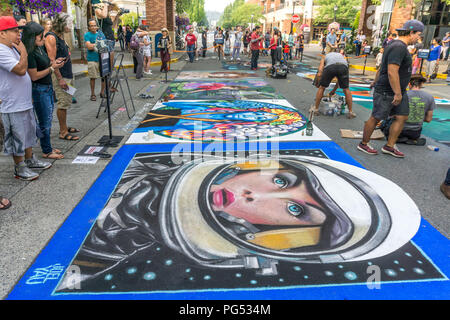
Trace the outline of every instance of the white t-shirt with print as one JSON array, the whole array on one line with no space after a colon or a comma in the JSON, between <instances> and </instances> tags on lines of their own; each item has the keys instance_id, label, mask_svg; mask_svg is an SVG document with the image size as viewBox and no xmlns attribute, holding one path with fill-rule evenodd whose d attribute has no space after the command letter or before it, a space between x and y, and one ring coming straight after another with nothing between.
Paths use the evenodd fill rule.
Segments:
<instances>
[{"instance_id":1,"label":"white t-shirt with print","mask_svg":"<svg viewBox=\"0 0 450 320\"><path fill-rule=\"evenodd\" d=\"M10 113L24 111L33 108L32 101L32 83L30 77L27 72L24 76L20 76L10 71L20 62L20 55L14 48L10 48L4 44L0 44L0 99L2 102L0 105L0 113Z\"/></svg>"}]
</instances>

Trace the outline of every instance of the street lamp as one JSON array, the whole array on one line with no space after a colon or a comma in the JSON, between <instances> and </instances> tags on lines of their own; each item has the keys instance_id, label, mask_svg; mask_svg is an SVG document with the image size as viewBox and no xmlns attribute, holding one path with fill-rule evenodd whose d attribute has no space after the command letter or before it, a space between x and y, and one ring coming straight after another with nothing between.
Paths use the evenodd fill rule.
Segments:
<instances>
[{"instance_id":1,"label":"street lamp","mask_svg":"<svg viewBox=\"0 0 450 320\"><path fill-rule=\"evenodd\" d=\"M338 9L337 5L335 5L334 8L334 20L336 23L336 13Z\"/></svg>"},{"instance_id":2,"label":"street lamp","mask_svg":"<svg viewBox=\"0 0 450 320\"><path fill-rule=\"evenodd\" d=\"M251 29L253 32L253 22L254 14L251 14Z\"/></svg>"}]
</instances>

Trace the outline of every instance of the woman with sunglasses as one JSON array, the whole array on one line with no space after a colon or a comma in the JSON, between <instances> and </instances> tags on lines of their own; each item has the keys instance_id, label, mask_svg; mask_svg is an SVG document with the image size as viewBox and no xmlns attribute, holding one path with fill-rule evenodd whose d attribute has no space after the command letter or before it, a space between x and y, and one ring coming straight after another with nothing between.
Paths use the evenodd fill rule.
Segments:
<instances>
[{"instance_id":1,"label":"woman with sunglasses","mask_svg":"<svg viewBox=\"0 0 450 320\"><path fill-rule=\"evenodd\" d=\"M40 132L40 143L44 158L53 159L63 159L64 157L59 149L53 149L51 144L50 137L54 105L53 90L51 74L54 70L63 66L66 61L62 58L58 58L52 64L47 54L44 43L44 28L36 22L29 22L24 29L23 34L23 41L28 53L28 72L32 81L32 96L34 109L37 116Z\"/></svg>"}]
</instances>

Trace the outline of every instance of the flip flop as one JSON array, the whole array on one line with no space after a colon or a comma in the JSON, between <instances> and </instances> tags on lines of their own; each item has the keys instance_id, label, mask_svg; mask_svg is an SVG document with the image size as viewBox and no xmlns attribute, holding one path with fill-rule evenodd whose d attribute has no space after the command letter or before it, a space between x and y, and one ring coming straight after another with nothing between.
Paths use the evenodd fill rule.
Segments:
<instances>
[{"instance_id":1,"label":"flip flop","mask_svg":"<svg viewBox=\"0 0 450 320\"><path fill-rule=\"evenodd\" d=\"M59 154L55 152L50 152L52 153L45 154L44 153L42 157L46 159L50 159L57 160L63 159L65 157L61 154Z\"/></svg>"},{"instance_id":2,"label":"flip flop","mask_svg":"<svg viewBox=\"0 0 450 320\"><path fill-rule=\"evenodd\" d=\"M75 128L69 127L68 128L68 132L71 133L77 133L81 131Z\"/></svg>"},{"instance_id":3,"label":"flip flop","mask_svg":"<svg viewBox=\"0 0 450 320\"><path fill-rule=\"evenodd\" d=\"M72 136L72 135L68 133L63 137L59 136L59 139L72 141L76 141L80 139L79 138L78 136Z\"/></svg>"},{"instance_id":4,"label":"flip flop","mask_svg":"<svg viewBox=\"0 0 450 320\"><path fill-rule=\"evenodd\" d=\"M0 210L5 210L12 206L10 205L12 204L10 200L6 198L0 197ZM5 205L4 202L4 200L7 200L8 202L9 203Z\"/></svg>"},{"instance_id":5,"label":"flip flop","mask_svg":"<svg viewBox=\"0 0 450 320\"><path fill-rule=\"evenodd\" d=\"M90 100L92 101L96 101L96 95L91 95Z\"/></svg>"}]
</instances>

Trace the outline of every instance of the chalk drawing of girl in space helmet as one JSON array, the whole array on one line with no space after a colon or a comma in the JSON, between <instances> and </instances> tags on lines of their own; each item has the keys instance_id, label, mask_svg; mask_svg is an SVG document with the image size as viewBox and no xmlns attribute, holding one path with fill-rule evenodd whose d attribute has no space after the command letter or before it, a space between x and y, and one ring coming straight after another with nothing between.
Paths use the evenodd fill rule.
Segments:
<instances>
[{"instance_id":1,"label":"chalk drawing of girl in space helmet","mask_svg":"<svg viewBox=\"0 0 450 320\"><path fill-rule=\"evenodd\" d=\"M340 263L365 260L384 256L395 251L410 241L417 231L420 223L420 214L418 208L407 194L394 183L369 171L350 165L326 159L305 156L279 155L276 159L226 158L209 157L185 162L179 165L166 165L164 158L170 159L170 155L137 155L131 162L108 203L101 213L75 258L74 263L105 266L82 275L84 280L100 275L105 270L156 244L165 246L188 258L191 264L213 269L249 269L260 275L276 275L279 262L308 263Z\"/></svg>"},{"instance_id":2,"label":"chalk drawing of girl in space helmet","mask_svg":"<svg viewBox=\"0 0 450 320\"><path fill-rule=\"evenodd\" d=\"M169 246L184 253L195 261L206 266L225 268L256 268L259 274L276 274L276 265L280 260L308 263L333 263L371 259L393 252L408 242L417 231L420 223L420 213L413 201L397 185L369 171L335 161L305 157L280 156L276 161L235 162L218 165L213 161L185 164L168 182L160 207L160 219L163 237Z\"/></svg>"}]
</instances>

